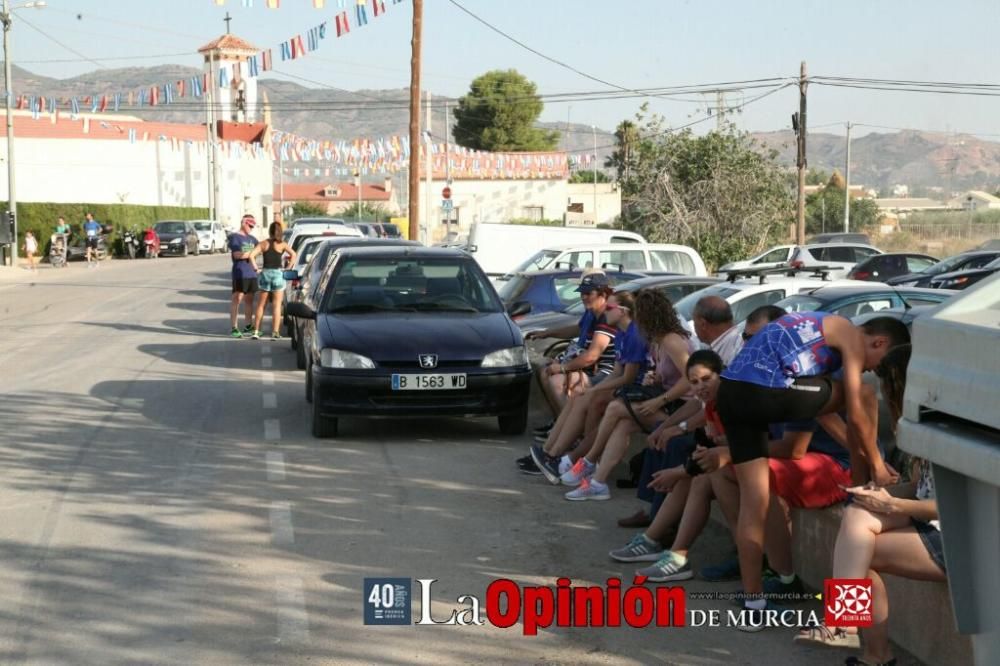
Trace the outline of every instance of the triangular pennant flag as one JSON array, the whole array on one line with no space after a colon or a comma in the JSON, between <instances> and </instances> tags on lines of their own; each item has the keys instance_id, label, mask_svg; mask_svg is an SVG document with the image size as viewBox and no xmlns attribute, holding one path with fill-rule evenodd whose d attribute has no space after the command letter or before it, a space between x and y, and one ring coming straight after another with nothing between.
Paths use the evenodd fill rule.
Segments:
<instances>
[{"instance_id":1,"label":"triangular pennant flag","mask_svg":"<svg viewBox=\"0 0 1000 666\"><path fill-rule=\"evenodd\" d=\"M336 15L335 20L336 35L339 37L344 34L349 33L350 29L347 12L345 11Z\"/></svg>"},{"instance_id":2,"label":"triangular pennant flag","mask_svg":"<svg viewBox=\"0 0 1000 666\"><path fill-rule=\"evenodd\" d=\"M368 21L366 5L367 0L357 0L356 9L356 22L358 26L366 25Z\"/></svg>"},{"instance_id":3,"label":"triangular pennant flag","mask_svg":"<svg viewBox=\"0 0 1000 666\"><path fill-rule=\"evenodd\" d=\"M377 17L385 13L385 6L382 0L373 0L373 16Z\"/></svg>"}]
</instances>

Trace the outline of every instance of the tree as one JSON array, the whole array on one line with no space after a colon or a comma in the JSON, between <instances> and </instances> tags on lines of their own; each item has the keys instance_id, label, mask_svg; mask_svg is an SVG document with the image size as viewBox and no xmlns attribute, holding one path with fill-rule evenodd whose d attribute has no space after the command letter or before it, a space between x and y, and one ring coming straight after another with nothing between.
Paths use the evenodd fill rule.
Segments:
<instances>
[{"instance_id":1,"label":"tree","mask_svg":"<svg viewBox=\"0 0 1000 666\"><path fill-rule=\"evenodd\" d=\"M806 178L806 185L822 185L827 183L830 176L824 171L811 168L807 171Z\"/></svg>"},{"instance_id":2,"label":"tree","mask_svg":"<svg viewBox=\"0 0 1000 666\"><path fill-rule=\"evenodd\" d=\"M472 149L490 151L545 151L555 149L559 139L559 132L535 128L534 124L542 112L543 104L537 93L536 85L515 70L493 70L478 77L471 82L469 92L459 100L455 115L457 121L453 131L454 139L459 145Z\"/></svg>"},{"instance_id":3,"label":"tree","mask_svg":"<svg viewBox=\"0 0 1000 666\"><path fill-rule=\"evenodd\" d=\"M631 178L635 160L636 147L639 139L639 132L635 123L626 119L618 124L615 133L617 144L617 148L606 161L605 166L616 168L618 181L626 188L631 187Z\"/></svg>"},{"instance_id":4,"label":"tree","mask_svg":"<svg viewBox=\"0 0 1000 666\"><path fill-rule=\"evenodd\" d=\"M319 217L326 216L327 214L326 208L317 204L299 201L300 202L294 202L292 209L292 217L293 219L301 217Z\"/></svg>"},{"instance_id":5,"label":"tree","mask_svg":"<svg viewBox=\"0 0 1000 666\"><path fill-rule=\"evenodd\" d=\"M593 170L588 170L582 169L573 172L569 179L569 183L574 184L586 184L593 183L595 171ZM603 171L597 169L596 174L596 181L599 183L606 183L611 182L611 178Z\"/></svg>"},{"instance_id":6,"label":"tree","mask_svg":"<svg viewBox=\"0 0 1000 666\"><path fill-rule=\"evenodd\" d=\"M360 216L359 213L359 207L357 203L353 203L342 211L339 215L344 218L361 221L376 222L387 222L390 216L386 209L381 205L377 204L373 205L366 202L362 202L360 208Z\"/></svg>"},{"instance_id":7,"label":"tree","mask_svg":"<svg viewBox=\"0 0 1000 666\"><path fill-rule=\"evenodd\" d=\"M845 192L843 186L843 179L835 172L828 185L822 189L808 196L806 200L806 234L814 234L842 230L843 226ZM877 224L881 214L875 201L867 198L852 198L850 204L850 228L856 230L873 228ZM839 182L840 186L835 185Z\"/></svg>"},{"instance_id":8,"label":"tree","mask_svg":"<svg viewBox=\"0 0 1000 666\"><path fill-rule=\"evenodd\" d=\"M704 136L696 136L690 130L670 131L659 116L646 117L643 109L637 116L638 138L635 143L634 164L628 186L623 186L623 222L626 227L643 234L650 242L674 242L695 247L709 266L714 268L729 261L746 258L787 237L793 218L793 201L775 151L763 149L750 135L730 125Z\"/></svg>"}]
</instances>

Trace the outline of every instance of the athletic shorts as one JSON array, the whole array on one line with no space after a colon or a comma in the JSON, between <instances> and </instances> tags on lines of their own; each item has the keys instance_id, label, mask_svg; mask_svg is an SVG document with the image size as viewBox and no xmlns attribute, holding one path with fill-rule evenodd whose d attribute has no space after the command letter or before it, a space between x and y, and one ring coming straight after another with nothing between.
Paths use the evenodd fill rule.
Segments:
<instances>
[{"instance_id":1,"label":"athletic shorts","mask_svg":"<svg viewBox=\"0 0 1000 666\"><path fill-rule=\"evenodd\" d=\"M99 237L95 236L91 237L86 237L86 247L96 250L98 247Z\"/></svg>"},{"instance_id":2,"label":"athletic shorts","mask_svg":"<svg viewBox=\"0 0 1000 666\"><path fill-rule=\"evenodd\" d=\"M260 272L258 280L259 290L266 292L276 292L284 290L285 286L285 281L283 275L283 271L279 269L265 269Z\"/></svg>"},{"instance_id":3,"label":"athletic shorts","mask_svg":"<svg viewBox=\"0 0 1000 666\"><path fill-rule=\"evenodd\" d=\"M775 388L723 378L720 383L716 405L730 446L733 463L741 463L768 456L769 424L813 419L820 414L829 401L833 390L832 380L827 376L798 378L789 388Z\"/></svg>"},{"instance_id":4,"label":"athletic shorts","mask_svg":"<svg viewBox=\"0 0 1000 666\"><path fill-rule=\"evenodd\" d=\"M852 486L851 473L829 455L816 452L808 452L799 460L772 458L768 460L771 491L785 500L791 507L806 508L822 508L842 502L848 497L840 486Z\"/></svg>"},{"instance_id":5,"label":"athletic shorts","mask_svg":"<svg viewBox=\"0 0 1000 666\"><path fill-rule=\"evenodd\" d=\"M238 293L251 294L258 291L258 282L257 278L232 278L232 293Z\"/></svg>"}]
</instances>

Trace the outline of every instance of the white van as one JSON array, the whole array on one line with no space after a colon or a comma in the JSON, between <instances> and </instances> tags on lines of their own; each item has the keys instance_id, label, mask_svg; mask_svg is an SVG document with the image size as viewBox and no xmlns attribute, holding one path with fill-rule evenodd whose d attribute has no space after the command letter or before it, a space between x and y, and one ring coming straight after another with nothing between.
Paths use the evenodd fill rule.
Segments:
<instances>
[{"instance_id":1,"label":"white van","mask_svg":"<svg viewBox=\"0 0 1000 666\"><path fill-rule=\"evenodd\" d=\"M679 274L693 276L707 276L704 262L696 250L686 246L671 244L617 244L604 244L559 246L544 248L530 255L510 272L538 270L549 268L607 268L613 270Z\"/></svg>"},{"instance_id":2,"label":"white van","mask_svg":"<svg viewBox=\"0 0 1000 666\"><path fill-rule=\"evenodd\" d=\"M495 276L509 274L528 255L549 247L600 243L610 244L627 243L644 243L645 239L638 234L626 231L610 229L505 224L499 223L477 223L473 224L465 249L473 256L488 275Z\"/></svg>"}]
</instances>

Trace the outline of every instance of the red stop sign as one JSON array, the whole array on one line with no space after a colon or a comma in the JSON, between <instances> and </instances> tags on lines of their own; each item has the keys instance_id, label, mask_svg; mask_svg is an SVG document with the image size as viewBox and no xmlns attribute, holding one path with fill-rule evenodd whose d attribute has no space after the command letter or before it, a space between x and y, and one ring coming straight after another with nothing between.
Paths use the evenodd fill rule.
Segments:
<instances>
[{"instance_id":1,"label":"red stop sign","mask_svg":"<svg viewBox=\"0 0 1000 666\"><path fill-rule=\"evenodd\" d=\"M445 199L450 199L451 197L452 192L450 187L447 186L443 188L442 193L442 197Z\"/></svg>"}]
</instances>

